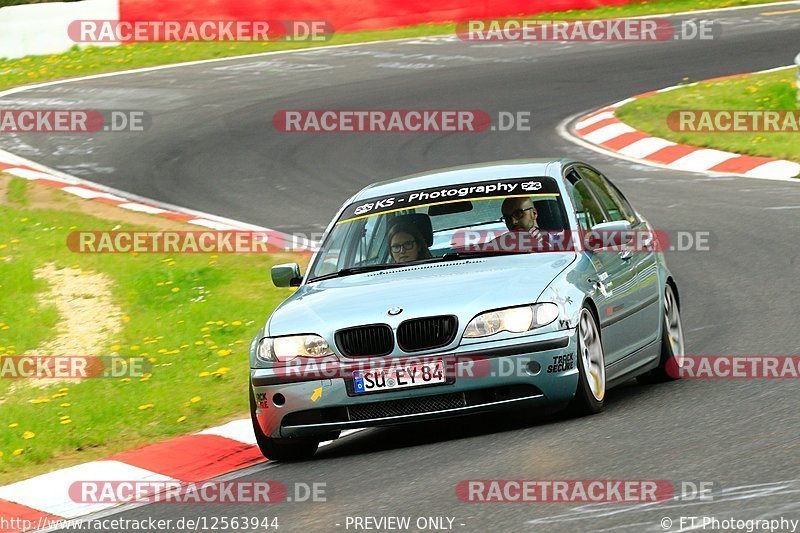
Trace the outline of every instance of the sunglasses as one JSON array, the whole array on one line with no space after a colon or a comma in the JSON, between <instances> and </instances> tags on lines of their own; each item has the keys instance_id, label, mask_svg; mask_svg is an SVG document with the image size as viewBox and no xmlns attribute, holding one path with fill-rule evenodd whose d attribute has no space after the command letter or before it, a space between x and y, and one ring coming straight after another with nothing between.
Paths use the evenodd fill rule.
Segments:
<instances>
[{"instance_id":1,"label":"sunglasses","mask_svg":"<svg viewBox=\"0 0 800 533\"><path fill-rule=\"evenodd\" d=\"M533 206L528 208L522 209L517 209L508 215L505 215L504 218L506 221L519 220L524 216L526 211L531 211L535 208Z\"/></svg>"}]
</instances>

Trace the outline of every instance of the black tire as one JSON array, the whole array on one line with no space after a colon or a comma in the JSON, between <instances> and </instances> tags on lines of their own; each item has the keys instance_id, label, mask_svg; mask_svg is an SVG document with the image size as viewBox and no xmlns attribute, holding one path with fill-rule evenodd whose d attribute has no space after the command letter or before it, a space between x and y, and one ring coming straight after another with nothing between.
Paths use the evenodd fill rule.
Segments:
<instances>
[{"instance_id":1,"label":"black tire","mask_svg":"<svg viewBox=\"0 0 800 533\"><path fill-rule=\"evenodd\" d=\"M649 384L665 382L680 379L680 362L679 357L683 356L683 349L684 343L678 301L671 286L667 284L665 290L665 303L662 315L662 330L659 365L655 369L636 377L640 383ZM672 322L672 334L675 335L675 323L677 320L677 334L680 338L680 353L676 354L673 348L674 340L671 340L671 320Z\"/></svg>"},{"instance_id":2,"label":"black tire","mask_svg":"<svg viewBox=\"0 0 800 533\"><path fill-rule=\"evenodd\" d=\"M252 424L257 444L263 456L270 460L282 462L297 461L308 459L314 455L319 445L319 440L311 438L299 438L279 439L267 437L263 432L259 424L255 413L256 409L256 402L252 390L249 386L250 411Z\"/></svg>"},{"instance_id":3,"label":"black tire","mask_svg":"<svg viewBox=\"0 0 800 533\"><path fill-rule=\"evenodd\" d=\"M576 417L599 413L603 410L606 386L604 356L598 322L590 307L584 304L581 310L577 332L578 338L578 350L576 356L579 372L579 379L575 396L568 405L566 411L567 415ZM591 347L592 351L599 348L599 355L601 364L596 366L594 373L590 377L590 373L585 362L587 358L591 360L584 344L584 329L587 325L593 327L596 344ZM594 381L599 394L595 393L589 382L590 378ZM598 356L595 352L594 359Z\"/></svg>"}]
</instances>

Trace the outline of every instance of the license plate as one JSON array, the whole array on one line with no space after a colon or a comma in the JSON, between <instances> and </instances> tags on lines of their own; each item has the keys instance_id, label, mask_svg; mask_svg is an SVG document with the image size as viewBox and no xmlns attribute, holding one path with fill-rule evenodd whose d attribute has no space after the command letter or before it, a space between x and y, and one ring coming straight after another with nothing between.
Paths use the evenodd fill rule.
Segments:
<instances>
[{"instance_id":1,"label":"license plate","mask_svg":"<svg viewBox=\"0 0 800 533\"><path fill-rule=\"evenodd\" d=\"M359 394L380 391L384 391L446 383L446 377L444 371L444 365L442 360L436 360L428 362L404 365L378 369L360 370L353 372L354 392Z\"/></svg>"}]
</instances>

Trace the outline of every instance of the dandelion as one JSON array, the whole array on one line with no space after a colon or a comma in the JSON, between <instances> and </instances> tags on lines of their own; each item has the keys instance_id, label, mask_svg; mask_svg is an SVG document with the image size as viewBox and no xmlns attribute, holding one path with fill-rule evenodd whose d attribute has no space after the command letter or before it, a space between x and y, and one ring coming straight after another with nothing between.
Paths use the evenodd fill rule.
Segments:
<instances>
[{"instance_id":1,"label":"dandelion","mask_svg":"<svg viewBox=\"0 0 800 533\"><path fill-rule=\"evenodd\" d=\"M112 345L111 350L114 351L118 351L122 348L121 345L115 344L116 345Z\"/></svg>"},{"instance_id":2,"label":"dandelion","mask_svg":"<svg viewBox=\"0 0 800 533\"><path fill-rule=\"evenodd\" d=\"M207 371L203 371L197 376L200 377L206 377L211 375L211 373Z\"/></svg>"},{"instance_id":3,"label":"dandelion","mask_svg":"<svg viewBox=\"0 0 800 533\"><path fill-rule=\"evenodd\" d=\"M29 403L35 404L46 403L50 401L50 398L35 398L37 399L29 400Z\"/></svg>"},{"instance_id":4,"label":"dandelion","mask_svg":"<svg viewBox=\"0 0 800 533\"><path fill-rule=\"evenodd\" d=\"M185 416L181 416L175 421L179 423L180 423L186 420L188 418Z\"/></svg>"},{"instance_id":5,"label":"dandelion","mask_svg":"<svg viewBox=\"0 0 800 533\"><path fill-rule=\"evenodd\" d=\"M14 456L18 456L21 455L24 451L24 449L17 449L12 452L13 457Z\"/></svg>"},{"instance_id":6,"label":"dandelion","mask_svg":"<svg viewBox=\"0 0 800 533\"><path fill-rule=\"evenodd\" d=\"M206 343L203 341L198 340L197 342L196 340L194 344L198 346L203 345Z\"/></svg>"},{"instance_id":7,"label":"dandelion","mask_svg":"<svg viewBox=\"0 0 800 533\"><path fill-rule=\"evenodd\" d=\"M232 352L232 350L227 349L223 349L218 351L218 355L223 357L231 354Z\"/></svg>"},{"instance_id":8,"label":"dandelion","mask_svg":"<svg viewBox=\"0 0 800 533\"><path fill-rule=\"evenodd\" d=\"M142 411L153 408L154 406L154 404L143 404L138 407L138 410Z\"/></svg>"},{"instance_id":9,"label":"dandelion","mask_svg":"<svg viewBox=\"0 0 800 533\"><path fill-rule=\"evenodd\" d=\"M242 325L242 322L238 320L231 322L231 325L235 326L239 326Z\"/></svg>"},{"instance_id":10,"label":"dandelion","mask_svg":"<svg viewBox=\"0 0 800 533\"><path fill-rule=\"evenodd\" d=\"M25 431L22 436L23 439L25 440L29 440L35 437L35 433L34 433L30 431Z\"/></svg>"},{"instance_id":11,"label":"dandelion","mask_svg":"<svg viewBox=\"0 0 800 533\"><path fill-rule=\"evenodd\" d=\"M12 423L7 426L10 428L15 428L19 426L19 424L17 423Z\"/></svg>"},{"instance_id":12,"label":"dandelion","mask_svg":"<svg viewBox=\"0 0 800 533\"><path fill-rule=\"evenodd\" d=\"M61 402L60 407L64 407L64 408L72 406L71 405L71 403L62 403Z\"/></svg>"},{"instance_id":13,"label":"dandelion","mask_svg":"<svg viewBox=\"0 0 800 533\"><path fill-rule=\"evenodd\" d=\"M202 400L200 396L194 396L196 397L192 397L190 400L191 403L196 403Z\"/></svg>"},{"instance_id":14,"label":"dandelion","mask_svg":"<svg viewBox=\"0 0 800 533\"><path fill-rule=\"evenodd\" d=\"M70 419L65 419L60 421L60 424L63 425L71 424L73 421Z\"/></svg>"},{"instance_id":15,"label":"dandelion","mask_svg":"<svg viewBox=\"0 0 800 533\"><path fill-rule=\"evenodd\" d=\"M60 417L60 420L66 420L70 418L70 416L68 415L64 415Z\"/></svg>"},{"instance_id":16,"label":"dandelion","mask_svg":"<svg viewBox=\"0 0 800 533\"><path fill-rule=\"evenodd\" d=\"M138 345L133 345L129 348L133 351L138 351L140 348L140 346Z\"/></svg>"},{"instance_id":17,"label":"dandelion","mask_svg":"<svg viewBox=\"0 0 800 533\"><path fill-rule=\"evenodd\" d=\"M180 288L178 287L173 287L171 290L171 292L176 293L180 291Z\"/></svg>"},{"instance_id":18,"label":"dandelion","mask_svg":"<svg viewBox=\"0 0 800 533\"><path fill-rule=\"evenodd\" d=\"M130 382L130 378L123 378L122 377L121 382L125 383Z\"/></svg>"},{"instance_id":19,"label":"dandelion","mask_svg":"<svg viewBox=\"0 0 800 533\"><path fill-rule=\"evenodd\" d=\"M70 390L67 388L60 388L58 392L62 393L66 393Z\"/></svg>"}]
</instances>

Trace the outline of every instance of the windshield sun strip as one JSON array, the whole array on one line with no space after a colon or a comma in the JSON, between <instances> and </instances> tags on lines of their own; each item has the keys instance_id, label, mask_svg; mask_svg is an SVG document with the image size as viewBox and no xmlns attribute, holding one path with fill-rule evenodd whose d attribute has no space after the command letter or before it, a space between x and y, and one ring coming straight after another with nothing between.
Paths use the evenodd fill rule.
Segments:
<instances>
[{"instance_id":1,"label":"windshield sun strip","mask_svg":"<svg viewBox=\"0 0 800 533\"><path fill-rule=\"evenodd\" d=\"M411 207L406 206L390 210L358 216L336 222L337 225L371 217L402 211L409 210L436 205L440 205L468 201L475 201L494 200L502 198L520 197L543 198L555 198L560 197L560 193L535 193L533 194L520 194L504 195L471 199L463 199L451 200L415 205Z\"/></svg>"}]
</instances>

